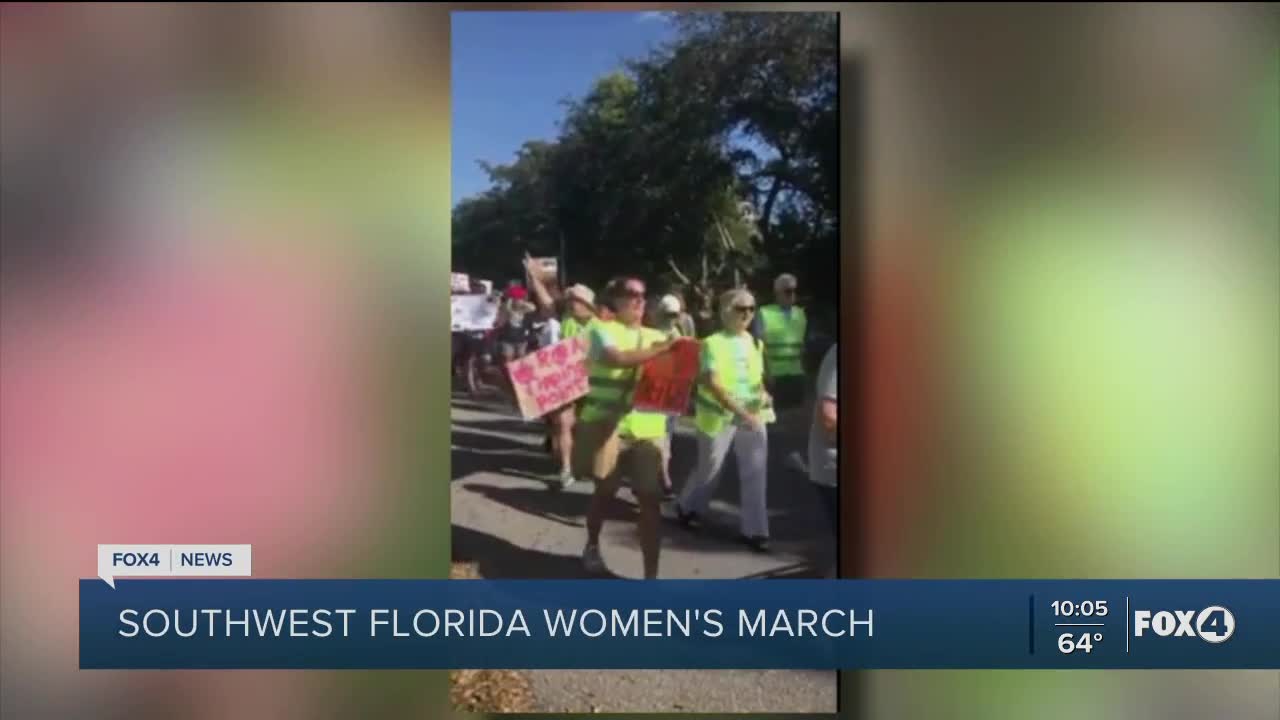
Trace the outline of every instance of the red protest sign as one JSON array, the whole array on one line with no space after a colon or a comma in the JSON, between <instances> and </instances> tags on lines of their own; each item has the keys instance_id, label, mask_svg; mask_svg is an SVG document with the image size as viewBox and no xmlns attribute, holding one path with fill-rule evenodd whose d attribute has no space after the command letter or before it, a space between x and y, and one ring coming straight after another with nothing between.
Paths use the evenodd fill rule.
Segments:
<instances>
[{"instance_id":1,"label":"red protest sign","mask_svg":"<svg viewBox=\"0 0 1280 720\"><path fill-rule=\"evenodd\" d=\"M699 371L700 343L692 339L682 339L676 343L670 351L650 360L644 364L634 394L633 407L638 410L681 416L686 414Z\"/></svg>"},{"instance_id":2,"label":"red protest sign","mask_svg":"<svg viewBox=\"0 0 1280 720\"><path fill-rule=\"evenodd\" d=\"M584 337L574 337L538 350L508 364L507 369L522 415L527 419L538 418L558 408L575 401L587 394L589 388L586 364L586 342Z\"/></svg>"}]
</instances>

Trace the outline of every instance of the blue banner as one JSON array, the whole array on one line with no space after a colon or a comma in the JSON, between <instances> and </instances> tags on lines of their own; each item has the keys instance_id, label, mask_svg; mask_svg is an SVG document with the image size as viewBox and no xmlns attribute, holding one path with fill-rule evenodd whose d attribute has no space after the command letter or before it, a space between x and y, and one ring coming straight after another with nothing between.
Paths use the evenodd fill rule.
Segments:
<instances>
[{"instance_id":1,"label":"blue banner","mask_svg":"<svg viewBox=\"0 0 1280 720\"><path fill-rule=\"evenodd\" d=\"M80 581L80 667L84 669L486 669L592 668L609 669L931 669L954 668L1280 669L1280 580L995 581L991 580L465 581L365 580L117 580L115 589L97 579Z\"/></svg>"}]
</instances>

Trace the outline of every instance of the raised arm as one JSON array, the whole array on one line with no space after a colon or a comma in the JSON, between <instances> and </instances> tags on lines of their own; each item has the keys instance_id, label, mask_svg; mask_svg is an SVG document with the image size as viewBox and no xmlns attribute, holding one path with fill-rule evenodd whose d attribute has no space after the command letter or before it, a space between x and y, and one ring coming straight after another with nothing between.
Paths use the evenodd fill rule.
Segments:
<instances>
[{"instance_id":1,"label":"raised arm","mask_svg":"<svg viewBox=\"0 0 1280 720\"><path fill-rule=\"evenodd\" d=\"M529 285L533 292L534 300L543 311L549 313L554 311L554 300L546 289L538 275L534 270L532 257L526 252L523 263L525 268Z\"/></svg>"}]
</instances>

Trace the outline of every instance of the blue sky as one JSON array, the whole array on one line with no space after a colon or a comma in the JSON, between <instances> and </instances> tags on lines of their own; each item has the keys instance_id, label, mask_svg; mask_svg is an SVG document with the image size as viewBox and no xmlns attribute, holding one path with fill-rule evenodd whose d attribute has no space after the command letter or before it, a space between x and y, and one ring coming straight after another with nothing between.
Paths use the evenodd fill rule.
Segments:
<instances>
[{"instance_id":1,"label":"blue sky","mask_svg":"<svg viewBox=\"0 0 1280 720\"><path fill-rule=\"evenodd\" d=\"M486 189L490 183L476 161L507 163L526 140L554 138L558 133L558 122L564 112L559 100L583 95L598 77L620 67L624 59L640 56L672 36L670 24L656 12L453 12L452 17L452 81L451 92L452 204Z\"/></svg>"}]
</instances>

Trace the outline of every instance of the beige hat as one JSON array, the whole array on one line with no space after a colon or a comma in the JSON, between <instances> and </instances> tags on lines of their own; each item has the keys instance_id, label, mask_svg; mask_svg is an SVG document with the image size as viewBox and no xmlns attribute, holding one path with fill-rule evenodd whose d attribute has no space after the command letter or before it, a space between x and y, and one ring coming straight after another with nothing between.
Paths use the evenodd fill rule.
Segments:
<instances>
[{"instance_id":1,"label":"beige hat","mask_svg":"<svg viewBox=\"0 0 1280 720\"><path fill-rule=\"evenodd\" d=\"M664 296L660 300L660 307L665 313L672 314L677 314L681 312L681 304L678 298L669 294Z\"/></svg>"},{"instance_id":2,"label":"beige hat","mask_svg":"<svg viewBox=\"0 0 1280 720\"><path fill-rule=\"evenodd\" d=\"M580 284L574 284L567 289L565 294L568 299L575 299L589 305L593 305L595 300L595 294L591 289L584 285Z\"/></svg>"}]
</instances>

